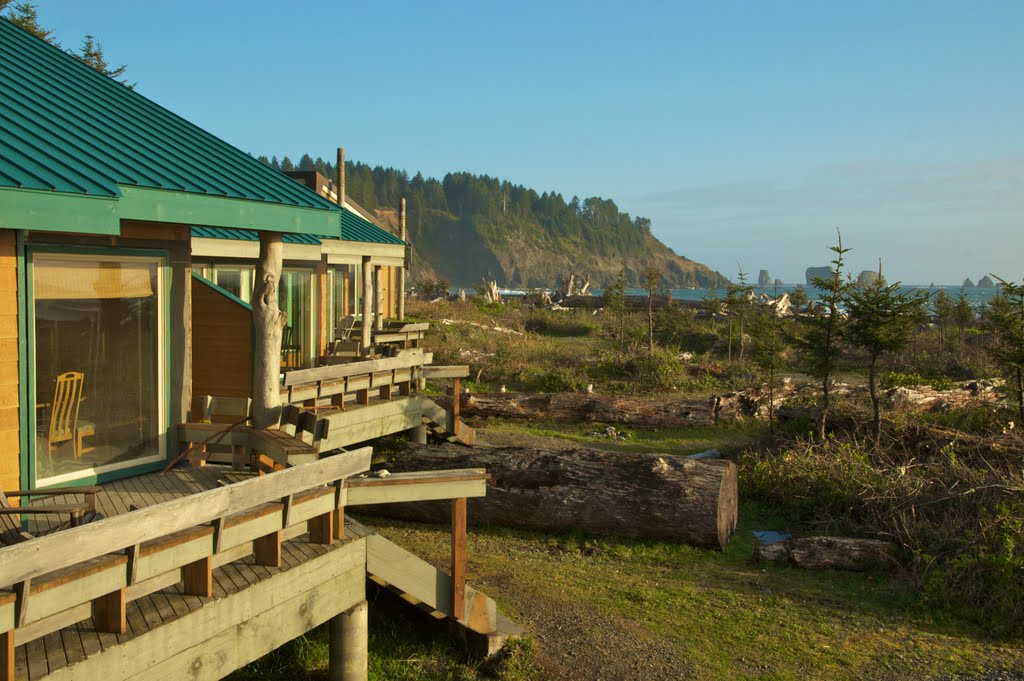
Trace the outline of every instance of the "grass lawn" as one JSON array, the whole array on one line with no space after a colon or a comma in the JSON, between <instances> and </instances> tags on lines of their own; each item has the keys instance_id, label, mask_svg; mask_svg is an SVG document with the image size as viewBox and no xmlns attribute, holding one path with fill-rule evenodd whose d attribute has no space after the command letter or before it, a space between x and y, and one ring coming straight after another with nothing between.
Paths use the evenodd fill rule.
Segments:
<instances>
[{"instance_id":1,"label":"grass lawn","mask_svg":"<svg viewBox=\"0 0 1024 681\"><path fill-rule=\"evenodd\" d=\"M915 607L916 599L896 578L880 573L811 572L788 566L749 564L754 542L749 530L781 528L756 509L744 508L736 539L725 552L706 551L672 543L625 540L476 528L469 534L469 581L494 597L505 611L536 634L537 644L519 670L541 667L540 678L593 678L586 674L609 669L608 649L620 658L646 654L652 647L667 658L659 668L703 679L748 678L797 679L929 678L955 674L972 674L996 668L1024 671L1024 651L1017 645L990 640L984 632L940 623ZM385 536L441 566L447 559L447 529L378 519L371 521ZM603 625L583 636L563 636L558 620L562 613L583 614L583 620Z\"/></svg>"}]
</instances>

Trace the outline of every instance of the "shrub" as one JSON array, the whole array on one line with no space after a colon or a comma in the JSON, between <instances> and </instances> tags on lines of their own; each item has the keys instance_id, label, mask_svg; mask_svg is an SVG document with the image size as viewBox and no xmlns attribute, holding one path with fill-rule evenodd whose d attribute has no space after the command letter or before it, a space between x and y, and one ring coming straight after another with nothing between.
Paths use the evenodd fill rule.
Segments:
<instances>
[{"instance_id":1,"label":"shrub","mask_svg":"<svg viewBox=\"0 0 1024 681\"><path fill-rule=\"evenodd\" d=\"M1013 433L1002 437L1007 441L993 446L992 439L964 435L950 443L947 430L938 431L931 443L925 426L908 426L902 440L880 449L861 450L855 442L833 437L817 444L805 439L791 440L776 449L747 453L741 461L741 498L773 508L815 532L884 538L896 542L901 548L900 564L922 595L922 602L940 614L969 619L987 627L1024 628L1024 500L1020 492L1024 482L1019 464L1012 452L1019 451L1020 442Z\"/></svg>"}]
</instances>

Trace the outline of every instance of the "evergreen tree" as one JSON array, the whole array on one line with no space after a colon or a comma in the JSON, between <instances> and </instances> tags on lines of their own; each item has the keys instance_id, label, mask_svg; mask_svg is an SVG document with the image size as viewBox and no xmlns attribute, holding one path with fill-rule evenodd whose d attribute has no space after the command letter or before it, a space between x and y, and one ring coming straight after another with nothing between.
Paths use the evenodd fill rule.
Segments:
<instances>
[{"instance_id":1,"label":"evergreen tree","mask_svg":"<svg viewBox=\"0 0 1024 681\"><path fill-rule=\"evenodd\" d=\"M626 306L625 299L626 275L624 265L613 283L608 286L604 292L603 297L604 306L615 318L616 336L618 340L620 353L624 349L625 335Z\"/></svg>"},{"instance_id":2,"label":"evergreen tree","mask_svg":"<svg viewBox=\"0 0 1024 681\"><path fill-rule=\"evenodd\" d=\"M732 362L732 342L734 323L738 326L739 336L739 362L743 362L745 350L744 326L746 321L750 318L754 301L753 287L746 283L746 274L738 264L737 284L729 284L726 289L726 299L725 303L729 314L728 359Z\"/></svg>"},{"instance_id":3,"label":"evergreen tree","mask_svg":"<svg viewBox=\"0 0 1024 681\"><path fill-rule=\"evenodd\" d=\"M280 168L283 172L287 172L295 170L295 166L286 154L282 159Z\"/></svg>"},{"instance_id":4,"label":"evergreen tree","mask_svg":"<svg viewBox=\"0 0 1024 681\"><path fill-rule=\"evenodd\" d=\"M647 316L648 338L648 349L649 355L653 356L654 352L654 325L653 302L654 296L660 289L661 280L664 274L664 268L658 263L652 262L648 262L642 269L640 273L641 282L643 287L647 292Z\"/></svg>"},{"instance_id":5,"label":"evergreen tree","mask_svg":"<svg viewBox=\"0 0 1024 681\"><path fill-rule=\"evenodd\" d=\"M790 294L790 300L795 313L806 309L809 303L809 298L804 287L801 285L797 285Z\"/></svg>"},{"instance_id":6,"label":"evergreen tree","mask_svg":"<svg viewBox=\"0 0 1024 681\"><path fill-rule=\"evenodd\" d=\"M990 342L987 348L988 352L1006 378L1006 392L1016 403L1019 420L1024 424L1024 283L1018 284L995 277L1001 284L1001 291L992 299L984 313L984 321L990 333Z\"/></svg>"},{"instance_id":7,"label":"evergreen tree","mask_svg":"<svg viewBox=\"0 0 1024 681\"><path fill-rule=\"evenodd\" d=\"M277 170L281 170L281 165L276 155L271 157L269 164L271 167Z\"/></svg>"},{"instance_id":8,"label":"evergreen tree","mask_svg":"<svg viewBox=\"0 0 1024 681\"><path fill-rule=\"evenodd\" d=\"M57 47L61 47L52 35L52 31L44 28L39 23L37 6L30 2L25 1L16 3L8 9L7 20L20 28ZM4 9L10 1L0 6L0 10Z\"/></svg>"},{"instance_id":9,"label":"evergreen tree","mask_svg":"<svg viewBox=\"0 0 1024 681\"><path fill-rule=\"evenodd\" d=\"M966 328L975 321L976 316L975 309L967 298L962 287L952 309L952 318L958 329L958 345L962 351L965 338Z\"/></svg>"},{"instance_id":10,"label":"evergreen tree","mask_svg":"<svg viewBox=\"0 0 1024 681\"><path fill-rule=\"evenodd\" d=\"M841 234L837 228L837 244L829 249L837 255L833 261L830 277L813 279L814 286L823 292L819 305L815 308L814 313L804 320L803 334L796 341L801 351L807 373L821 381L823 396L822 407L817 420L817 436L823 440L826 434L828 416L831 404L831 391L833 376L841 356L842 349L841 345L844 322L840 312L840 305L849 287L845 277L843 256L850 250L842 247Z\"/></svg>"},{"instance_id":11,"label":"evergreen tree","mask_svg":"<svg viewBox=\"0 0 1024 681\"><path fill-rule=\"evenodd\" d=\"M945 328L947 323L953 316L955 305L955 301L943 290L939 290L932 299L932 311L935 317L938 329L939 343L939 353L943 352L945 344Z\"/></svg>"},{"instance_id":12,"label":"evergreen tree","mask_svg":"<svg viewBox=\"0 0 1024 681\"><path fill-rule=\"evenodd\" d=\"M879 278L870 283L851 287L846 292L844 300L848 313L848 321L845 328L845 338L850 345L866 352L868 358L869 388L873 410L872 433L877 446L881 429L880 412L880 398L877 387L878 360L883 355L905 349L909 344L927 297L926 292L899 293L900 283L886 284L879 267Z\"/></svg>"},{"instance_id":13,"label":"evergreen tree","mask_svg":"<svg viewBox=\"0 0 1024 681\"><path fill-rule=\"evenodd\" d=\"M126 65L121 65L117 67L111 67L106 60L102 46L91 34L87 34L83 40L80 51L71 53L83 62L106 76L116 80L121 78L127 69ZM138 83L130 83L125 79L121 79L121 83L130 89L134 89Z\"/></svg>"},{"instance_id":14,"label":"evergreen tree","mask_svg":"<svg viewBox=\"0 0 1024 681\"><path fill-rule=\"evenodd\" d=\"M298 169L304 171L311 171L316 169L314 161L308 153L306 153L301 156L298 166Z\"/></svg>"}]
</instances>

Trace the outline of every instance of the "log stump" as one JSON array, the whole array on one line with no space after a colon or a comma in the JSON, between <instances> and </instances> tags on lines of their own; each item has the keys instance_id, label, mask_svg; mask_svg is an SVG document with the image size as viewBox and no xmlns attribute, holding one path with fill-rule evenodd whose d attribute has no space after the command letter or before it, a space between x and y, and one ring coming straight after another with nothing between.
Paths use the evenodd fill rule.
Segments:
<instances>
[{"instance_id":1,"label":"log stump","mask_svg":"<svg viewBox=\"0 0 1024 681\"><path fill-rule=\"evenodd\" d=\"M386 466L391 472L485 467L492 477L485 497L469 499L468 520L475 525L493 524L558 532L572 530L627 537L679 540L695 546L721 549L727 546L736 528L738 514L737 467L733 462L722 460L695 460L683 456L614 452L581 448L562 450L544 450L522 447L477 448L470 450L449 445L434 447L410 444ZM372 514L438 523L447 522L450 511L448 502L422 502L363 507Z\"/></svg>"}]
</instances>

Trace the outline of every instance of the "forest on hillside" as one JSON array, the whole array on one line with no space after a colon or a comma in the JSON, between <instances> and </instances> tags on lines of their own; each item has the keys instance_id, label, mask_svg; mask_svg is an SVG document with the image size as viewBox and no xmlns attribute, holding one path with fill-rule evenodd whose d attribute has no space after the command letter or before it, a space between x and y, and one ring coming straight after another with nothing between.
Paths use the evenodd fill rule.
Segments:
<instances>
[{"instance_id":1,"label":"forest on hillside","mask_svg":"<svg viewBox=\"0 0 1024 681\"><path fill-rule=\"evenodd\" d=\"M463 172L448 173L441 181L418 173L411 177L405 170L346 161L346 194L367 209L385 214L395 210L401 197L407 198L409 237L421 256L438 275L445 276L457 285L469 285L486 276L509 286L554 286L558 277L573 271L592 276L595 285L607 283L624 267L629 281L636 281L644 263L656 259L665 271L665 286L722 286L724 278L701 265L680 257L651 234L651 219L622 212L613 200L597 197L565 199L559 192L541 192L500 178ZM296 165L286 156L281 160L263 156L259 159L282 171L311 169L333 178L335 170L332 163L304 154ZM450 252L456 243L460 254Z\"/></svg>"}]
</instances>

